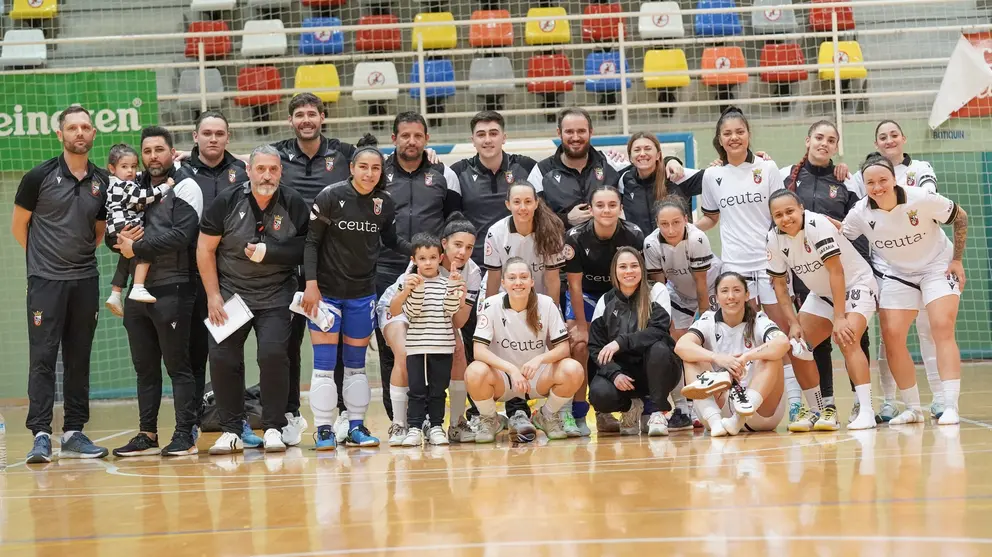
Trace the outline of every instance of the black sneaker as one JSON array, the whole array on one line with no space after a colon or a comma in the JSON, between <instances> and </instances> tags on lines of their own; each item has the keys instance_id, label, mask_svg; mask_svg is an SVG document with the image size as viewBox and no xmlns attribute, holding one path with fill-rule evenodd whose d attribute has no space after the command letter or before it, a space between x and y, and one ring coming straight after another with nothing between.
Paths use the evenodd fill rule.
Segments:
<instances>
[{"instance_id":1,"label":"black sneaker","mask_svg":"<svg viewBox=\"0 0 992 557\"><path fill-rule=\"evenodd\" d=\"M668 431L685 431L693 429L693 424L691 418L680 409L676 408L668 419Z\"/></svg>"},{"instance_id":2,"label":"black sneaker","mask_svg":"<svg viewBox=\"0 0 992 557\"><path fill-rule=\"evenodd\" d=\"M153 440L145 432L140 432L135 436L124 446L113 450L114 457L133 457L151 455L159 455L161 452L157 439Z\"/></svg>"},{"instance_id":3,"label":"black sneaker","mask_svg":"<svg viewBox=\"0 0 992 557\"><path fill-rule=\"evenodd\" d=\"M106 448L97 446L85 435L81 432L76 431L67 441L62 442L59 457L61 459L84 459L103 458L107 456L109 452Z\"/></svg>"},{"instance_id":4,"label":"black sneaker","mask_svg":"<svg viewBox=\"0 0 992 557\"><path fill-rule=\"evenodd\" d=\"M188 431L176 431L173 436L170 444L160 451L162 456L183 456L194 455L198 453L192 434Z\"/></svg>"}]
</instances>

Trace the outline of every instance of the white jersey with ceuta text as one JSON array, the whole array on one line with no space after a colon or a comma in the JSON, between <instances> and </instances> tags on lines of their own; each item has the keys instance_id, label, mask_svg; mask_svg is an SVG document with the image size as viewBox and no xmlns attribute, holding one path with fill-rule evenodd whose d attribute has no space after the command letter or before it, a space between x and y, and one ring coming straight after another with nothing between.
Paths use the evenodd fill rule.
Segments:
<instances>
[{"instance_id":1,"label":"white jersey with ceuta text","mask_svg":"<svg viewBox=\"0 0 992 557\"><path fill-rule=\"evenodd\" d=\"M568 340L568 332L560 311L549 296L537 294L539 322L537 331L532 331L527 322L527 310L517 312L510 307L508 295L504 292L485 298L477 317L477 326L472 340L486 345L493 354L519 368L528 361L549 351L559 344Z\"/></svg>"},{"instance_id":2,"label":"white jersey with ceuta text","mask_svg":"<svg viewBox=\"0 0 992 557\"><path fill-rule=\"evenodd\" d=\"M899 164L894 166L896 181L898 185L910 187L919 187L937 194L937 180L935 172L931 164L926 161L913 159L908 155L904 154L903 161ZM866 196L866 188L861 171L857 171L852 178L852 186L848 187L856 192L861 199Z\"/></svg>"},{"instance_id":3,"label":"white jersey with ceuta text","mask_svg":"<svg viewBox=\"0 0 992 557\"><path fill-rule=\"evenodd\" d=\"M713 352L733 355L745 352L763 344L770 338L773 333L780 330L776 324L763 312L757 312L753 334L753 339L745 337L746 323L743 321L734 328L724 322L722 308L715 311L707 311L689 327L688 333L696 335L702 342L703 347Z\"/></svg>"},{"instance_id":4,"label":"white jersey with ceuta text","mask_svg":"<svg viewBox=\"0 0 992 557\"><path fill-rule=\"evenodd\" d=\"M693 273L698 272L707 272L707 290L711 291L716 278L720 272L722 262L713 252L706 234L691 224L686 224L685 233L682 240L674 246L665 241L657 228L645 239L644 248L645 263L649 273L663 272L668 282L683 300L697 300L696 282Z\"/></svg>"},{"instance_id":5,"label":"white jersey with ceuta text","mask_svg":"<svg viewBox=\"0 0 992 557\"><path fill-rule=\"evenodd\" d=\"M783 179L774 161L757 158L749 152L746 161L739 166L727 164L706 169L703 179L701 204L704 214L719 215L719 226L722 249L721 257L725 269L740 272L764 271L766 265L765 236L772 223L767 201L773 192L784 188Z\"/></svg>"},{"instance_id":6,"label":"white jersey with ceuta text","mask_svg":"<svg viewBox=\"0 0 992 557\"><path fill-rule=\"evenodd\" d=\"M507 261L512 257L520 257L530 265L535 291L541 294L547 294L543 276L544 270L564 268L565 260L563 253L558 253L551 257L538 256L535 233L524 236L517 232L512 216L508 216L492 225L487 234L484 250L484 267L488 270L501 270ZM486 293L491 295L496 293Z\"/></svg>"}]
</instances>

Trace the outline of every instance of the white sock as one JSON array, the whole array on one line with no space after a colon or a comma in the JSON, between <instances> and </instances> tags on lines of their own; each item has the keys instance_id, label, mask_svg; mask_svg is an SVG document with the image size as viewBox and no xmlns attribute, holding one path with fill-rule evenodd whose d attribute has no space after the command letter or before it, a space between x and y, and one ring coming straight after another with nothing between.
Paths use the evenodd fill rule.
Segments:
<instances>
[{"instance_id":1,"label":"white sock","mask_svg":"<svg viewBox=\"0 0 992 557\"><path fill-rule=\"evenodd\" d=\"M879 382L883 392L884 402L891 404L895 402L896 392L897 386L886 359L885 348L883 341L880 338L878 352Z\"/></svg>"},{"instance_id":2,"label":"white sock","mask_svg":"<svg viewBox=\"0 0 992 557\"><path fill-rule=\"evenodd\" d=\"M684 379L684 373L680 378L678 383L671 393L672 402L674 407L680 410L685 414L688 415L689 411L687 398L681 394L681 389L685 386Z\"/></svg>"},{"instance_id":3,"label":"white sock","mask_svg":"<svg viewBox=\"0 0 992 557\"><path fill-rule=\"evenodd\" d=\"M810 409L818 412L822 412L824 408L824 403L819 384L812 388L802 390Z\"/></svg>"},{"instance_id":4,"label":"white sock","mask_svg":"<svg viewBox=\"0 0 992 557\"><path fill-rule=\"evenodd\" d=\"M133 285L133 289L144 289L144 287L143 283L134 283Z\"/></svg>"},{"instance_id":5,"label":"white sock","mask_svg":"<svg viewBox=\"0 0 992 557\"><path fill-rule=\"evenodd\" d=\"M789 404L797 403L801 403L802 399L802 390L795 376L792 364L784 365L785 379L785 388Z\"/></svg>"},{"instance_id":6,"label":"white sock","mask_svg":"<svg viewBox=\"0 0 992 557\"><path fill-rule=\"evenodd\" d=\"M473 398L473 402L474 402L481 415L488 416L492 416L496 414L496 404L495 399L491 398L483 400L478 400Z\"/></svg>"},{"instance_id":7,"label":"white sock","mask_svg":"<svg viewBox=\"0 0 992 557\"><path fill-rule=\"evenodd\" d=\"M389 389L389 393L393 411L393 423L407 427L407 419L408 397L409 387L401 387L390 384Z\"/></svg>"},{"instance_id":8,"label":"white sock","mask_svg":"<svg viewBox=\"0 0 992 557\"><path fill-rule=\"evenodd\" d=\"M62 434L61 440L63 443L67 442L71 437L74 434L78 432L76 431L67 431Z\"/></svg>"},{"instance_id":9,"label":"white sock","mask_svg":"<svg viewBox=\"0 0 992 557\"><path fill-rule=\"evenodd\" d=\"M855 386L855 392L857 400L860 406L860 414L871 413L873 414L871 390L871 386L870 382L865 384Z\"/></svg>"},{"instance_id":10,"label":"white sock","mask_svg":"<svg viewBox=\"0 0 992 557\"><path fill-rule=\"evenodd\" d=\"M464 380L451 380L448 388L450 411L450 421L452 425L457 424L464 417L467 397L467 390Z\"/></svg>"},{"instance_id":11,"label":"white sock","mask_svg":"<svg viewBox=\"0 0 992 557\"><path fill-rule=\"evenodd\" d=\"M549 393L545 406L550 414L555 414L567 403L571 401L571 397L562 397L554 393L553 389L549 391Z\"/></svg>"},{"instance_id":12,"label":"white sock","mask_svg":"<svg viewBox=\"0 0 992 557\"><path fill-rule=\"evenodd\" d=\"M918 385L915 385L908 389L900 389L900 395L907 408L919 411L922 411L919 392Z\"/></svg>"},{"instance_id":13,"label":"white sock","mask_svg":"<svg viewBox=\"0 0 992 557\"><path fill-rule=\"evenodd\" d=\"M746 395L749 401L752 405L756 412L761 405L765 401L763 397L759 392L751 388L746 389Z\"/></svg>"},{"instance_id":14,"label":"white sock","mask_svg":"<svg viewBox=\"0 0 992 557\"><path fill-rule=\"evenodd\" d=\"M823 399L824 403L824 406L835 406L835 397L833 396L824 396Z\"/></svg>"},{"instance_id":15,"label":"white sock","mask_svg":"<svg viewBox=\"0 0 992 557\"><path fill-rule=\"evenodd\" d=\"M947 408L959 409L960 379L953 380L946 380L942 382L943 396L946 409Z\"/></svg>"},{"instance_id":16,"label":"white sock","mask_svg":"<svg viewBox=\"0 0 992 557\"><path fill-rule=\"evenodd\" d=\"M698 399L694 400L694 406L701 420L713 429L714 424L720 424L721 417L721 411L719 406L713 397L709 397L704 399Z\"/></svg>"},{"instance_id":17,"label":"white sock","mask_svg":"<svg viewBox=\"0 0 992 557\"><path fill-rule=\"evenodd\" d=\"M120 302L121 300L121 292L116 291L112 291L111 293L108 301L113 301Z\"/></svg>"},{"instance_id":18,"label":"white sock","mask_svg":"<svg viewBox=\"0 0 992 557\"><path fill-rule=\"evenodd\" d=\"M43 432L39 432L35 435L35 439L36 438L40 436L46 436L50 437L50 434L42 431Z\"/></svg>"}]
</instances>

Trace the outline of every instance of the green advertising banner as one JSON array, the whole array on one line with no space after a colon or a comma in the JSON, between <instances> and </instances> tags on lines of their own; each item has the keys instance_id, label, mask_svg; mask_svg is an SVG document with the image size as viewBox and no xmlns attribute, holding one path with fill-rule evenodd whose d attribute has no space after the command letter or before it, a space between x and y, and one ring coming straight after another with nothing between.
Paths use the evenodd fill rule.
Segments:
<instances>
[{"instance_id":1,"label":"green advertising banner","mask_svg":"<svg viewBox=\"0 0 992 557\"><path fill-rule=\"evenodd\" d=\"M113 144L124 142L138 149L141 128L158 123L156 72L149 70L89 72L63 74L41 74L7 75L0 77L0 171L26 171L43 161L56 155L62 150L56 135L59 114L66 107L75 104L82 105L90 111L97 133L91 160L102 168L105 164L108 151Z\"/></svg>"}]
</instances>

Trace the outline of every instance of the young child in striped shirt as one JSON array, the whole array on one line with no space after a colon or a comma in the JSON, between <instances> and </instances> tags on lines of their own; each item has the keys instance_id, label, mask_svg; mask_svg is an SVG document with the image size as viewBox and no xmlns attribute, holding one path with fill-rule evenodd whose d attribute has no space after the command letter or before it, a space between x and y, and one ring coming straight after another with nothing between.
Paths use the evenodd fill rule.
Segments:
<instances>
[{"instance_id":1,"label":"young child in striped shirt","mask_svg":"<svg viewBox=\"0 0 992 557\"><path fill-rule=\"evenodd\" d=\"M452 318L461 306L465 291L465 283L458 271L453 270L447 278L441 276L439 271L442 255L441 241L430 234L418 233L411 240L415 271L407 274L390 305L390 312L394 314L405 313L409 323L406 339L408 380L409 384L407 422L410 426L402 447L423 446L425 435L420 426L429 414L430 422L427 440L431 445L447 445L449 441L443 427L446 393L450 380L453 354L456 346Z\"/></svg>"}]
</instances>

